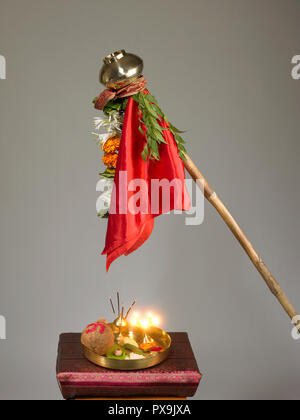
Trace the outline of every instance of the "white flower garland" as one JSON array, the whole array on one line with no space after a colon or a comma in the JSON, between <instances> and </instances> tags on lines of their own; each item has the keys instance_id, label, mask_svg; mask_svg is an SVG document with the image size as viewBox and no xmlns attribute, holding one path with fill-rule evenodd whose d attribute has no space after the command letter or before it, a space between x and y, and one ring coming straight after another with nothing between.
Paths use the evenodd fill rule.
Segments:
<instances>
[{"instance_id":1,"label":"white flower garland","mask_svg":"<svg viewBox=\"0 0 300 420\"><path fill-rule=\"evenodd\" d=\"M114 112L105 117L95 117L93 124L96 130L98 131L102 128L106 128L106 133L92 132L92 134L96 136L96 143L102 147L108 139L112 137L121 133L121 126L123 121L123 117L118 112Z\"/></svg>"},{"instance_id":2,"label":"white flower garland","mask_svg":"<svg viewBox=\"0 0 300 420\"><path fill-rule=\"evenodd\" d=\"M95 117L93 123L94 127L98 132L92 132L93 135L96 136L96 142L98 146L102 147L108 139L114 136L120 136L122 131L121 127L123 122L123 116L118 112L114 112L104 117ZM111 203L111 199L114 183L114 178L109 179L101 175L101 179L97 183L96 191L101 192L96 204L96 208L98 216L104 217L108 214L110 207ZM99 131L103 128L107 129L105 133L100 133Z\"/></svg>"}]
</instances>

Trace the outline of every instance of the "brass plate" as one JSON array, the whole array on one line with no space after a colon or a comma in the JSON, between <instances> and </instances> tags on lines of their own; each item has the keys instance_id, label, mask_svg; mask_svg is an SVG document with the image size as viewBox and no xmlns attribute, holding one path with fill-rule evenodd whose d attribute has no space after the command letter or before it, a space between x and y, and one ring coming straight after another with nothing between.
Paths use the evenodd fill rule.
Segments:
<instances>
[{"instance_id":1,"label":"brass plate","mask_svg":"<svg viewBox=\"0 0 300 420\"><path fill-rule=\"evenodd\" d=\"M158 328L152 328L148 331L147 330L147 335L151 336L157 343L159 345L165 349L160 352L155 353L147 358L134 360L123 360L111 359L104 356L101 356L96 353L83 345L83 353L86 358L91 362L97 365L108 369L129 371L132 370L137 370L149 368L157 365L161 363L168 358L171 348L171 339L169 335L164 331Z\"/></svg>"}]
</instances>

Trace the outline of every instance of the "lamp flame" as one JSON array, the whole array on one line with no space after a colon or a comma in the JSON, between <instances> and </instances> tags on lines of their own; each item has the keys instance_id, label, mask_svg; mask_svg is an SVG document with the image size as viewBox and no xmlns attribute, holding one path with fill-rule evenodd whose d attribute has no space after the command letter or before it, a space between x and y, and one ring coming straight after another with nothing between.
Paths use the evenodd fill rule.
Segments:
<instances>
[{"instance_id":1,"label":"lamp flame","mask_svg":"<svg viewBox=\"0 0 300 420\"><path fill-rule=\"evenodd\" d=\"M134 312L131 319L130 320L130 324L133 326L137 326L142 328L145 330L149 328L154 326L157 327L160 325L160 319L158 316L154 315L150 312L147 313L146 317L142 318L138 312Z\"/></svg>"}]
</instances>

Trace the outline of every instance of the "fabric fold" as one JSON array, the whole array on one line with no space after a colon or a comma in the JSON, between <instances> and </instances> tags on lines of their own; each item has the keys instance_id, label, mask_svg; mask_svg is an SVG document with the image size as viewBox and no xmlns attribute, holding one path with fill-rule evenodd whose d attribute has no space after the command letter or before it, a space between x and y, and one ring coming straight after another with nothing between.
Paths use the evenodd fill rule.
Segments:
<instances>
[{"instance_id":1,"label":"fabric fold","mask_svg":"<svg viewBox=\"0 0 300 420\"><path fill-rule=\"evenodd\" d=\"M190 207L190 199L185 184L185 177L184 166L179 154L176 142L165 121L160 121L167 144L160 144L160 160L150 160L144 161L141 156L146 143L146 139L139 129L140 124L138 103L130 96L125 112L118 159L116 170L106 237L105 247L102 254L107 256L107 272L113 261L122 255L128 255L140 247L150 236L153 230L155 217L173 210L189 211Z\"/></svg>"}]
</instances>

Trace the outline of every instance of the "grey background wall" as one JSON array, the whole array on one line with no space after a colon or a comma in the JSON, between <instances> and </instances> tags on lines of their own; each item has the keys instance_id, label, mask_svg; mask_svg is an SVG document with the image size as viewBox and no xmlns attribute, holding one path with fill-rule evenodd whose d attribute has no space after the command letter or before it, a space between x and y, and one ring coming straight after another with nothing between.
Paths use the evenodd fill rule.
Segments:
<instances>
[{"instance_id":1,"label":"grey background wall","mask_svg":"<svg viewBox=\"0 0 300 420\"><path fill-rule=\"evenodd\" d=\"M184 226L184 216L165 216L158 219L151 239L136 253L113 264L108 276L105 272L105 259L98 254L103 248L106 224L95 216L96 184L101 156L90 135L92 119L96 114L90 102L102 89L97 80L102 56L122 47L143 57L150 90L156 95L169 118L188 132L185 136L189 152L238 220L295 305L300 310L299 206L300 202L299 180L300 82L291 78L291 58L300 52L300 2L296 0L252 0L150 1L0 0L0 53L7 59L7 80L0 80L0 185L1 189L0 312L7 320L7 341L0 341L0 399L61 398L54 376L58 333L82 330L87 323L103 316L111 317L107 298L118 289L127 303L135 296L142 307L160 309L166 319L164 326L171 331L188 331L201 370L205 376L196 397L200 399L298 399L300 395L299 341L291 339L291 324L223 222L210 206L205 207L205 222L199 227Z\"/></svg>"}]
</instances>

